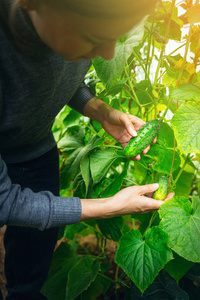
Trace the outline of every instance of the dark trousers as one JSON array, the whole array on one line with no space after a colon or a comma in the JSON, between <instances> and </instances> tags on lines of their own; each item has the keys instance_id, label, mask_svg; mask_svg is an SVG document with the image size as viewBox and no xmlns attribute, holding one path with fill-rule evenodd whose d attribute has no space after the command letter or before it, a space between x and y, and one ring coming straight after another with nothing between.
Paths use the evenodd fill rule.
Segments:
<instances>
[{"instance_id":1,"label":"dark trousers","mask_svg":"<svg viewBox=\"0 0 200 300\"><path fill-rule=\"evenodd\" d=\"M6 252L5 263L5 271L7 282L7 288L8 294L6 300L41 300L46 298L40 294L40 290L43 285L48 273L55 244L57 240L58 228L54 228L42 231L37 229L12 226L8 226L6 231L4 240ZM29 187L32 191L37 192L46 190L51 191L55 196L59 195L59 165L58 152L56 148L55 148L39 158L24 163L12 164L8 164L8 173L13 183L16 183L20 184L22 188Z\"/></svg>"}]
</instances>

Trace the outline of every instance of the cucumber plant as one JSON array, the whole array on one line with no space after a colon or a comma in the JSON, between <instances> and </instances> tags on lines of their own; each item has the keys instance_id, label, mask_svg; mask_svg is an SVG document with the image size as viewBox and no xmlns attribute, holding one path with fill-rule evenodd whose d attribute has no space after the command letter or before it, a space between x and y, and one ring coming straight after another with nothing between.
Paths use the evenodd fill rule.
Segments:
<instances>
[{"instance_id":1,"label":"cucumber plant","mask_svg":"<svg viewBox=\"0 0 200 300\"><path fill-rule=\"evenodd\" d=\"M50 273L42 291L50 300L91 299L152 299L152 294L155 299L192 299L194 294L197 300L200 296L198 287L200 275L200 198L200 137L199 133L200 123L200 28L199 21L200 9L199 0L194 3L184 0L177 4L175 0L170 1L161 1L151 15L132 32L118 41L115 58L107 62L100 58L95 59L86 79L86 84L91 85L99 97L113 107L137 116L147 123L152 120L159 120L160 126L156 143L151 145L150 149L146 155L142 155L140 161L131 161L120 145L107 135L101 127L93 126L94 123L82 117L67 107L57 117L53 128L60 152L60 165L61 195L94 198L111 196L126 186L147 184L161 181L161 195L167 190L175 192L175 197L163 203L158 211L149 213L102 220L94 220L68 226L60 230L60 242L67 239L68 243L63 242L54 253ZM90 247L80 247L80 238L92 234L96 239L96 247L94 252ZM108 241L117 245L115 259L110 258L107 247ZM146 133L139 147L140 152L147 141ZM180 9L185 13L181 16L179 12ZM148 143L152 141L154 135L150 134L151 138Z\"/></svg>"}]
</instances>

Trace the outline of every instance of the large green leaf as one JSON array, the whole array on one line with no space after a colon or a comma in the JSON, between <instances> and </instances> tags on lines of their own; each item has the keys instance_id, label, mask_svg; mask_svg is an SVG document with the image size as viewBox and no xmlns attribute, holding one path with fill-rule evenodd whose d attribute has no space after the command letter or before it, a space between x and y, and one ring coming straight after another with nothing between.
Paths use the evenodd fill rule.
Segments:
<instances>
[{"instance_id":1,"label":"large green leaf","mask_svg":"<svg viewBox=\"0 0 200 300\"><path fill-rule=\"evenodd\" d=\"M195 100L200 101L200 86L196 84L192 83L185 83L180 85L176 88L172 88L170 92L170 97L180 100Z\"/></svg>"},{"instance_id":2,"label":"large green leaf","mask_svg":"<svg viewBox=\"0 0 200 300\"><path fill-rule=\"evenodd\" d=\"M119 246L116 255L115 260L118 264L127 274L130 278L142 292L151 284L160 271L165 265L169 261L173 258L172 251L167 247L168 239L168 235L162 230L158 227L153 227L148 229L143 239L140 232L137 230L132 230L127 233L123 235L119 242Z\"/></svg>"},{"instance_id":3,"label":"large green leaf","mask_svg":"<svg viewBox=\"0 0 200 300\"><path fill-rule=\"evenodd\" d=\"M183 171L176 184L176 186L174 192L176 196L182 196L187 197L189 196L191 192L191 188L192 182L194 178L194 174ZM176 177L181 169L182 168L178 168L173 175L175 179Z\"/></svg>"},{"instance_id":4,"label":"large green leaf","mask_svg":"<svg viewBox=\"0 0 200 300\"><path fill-rule=\"evenodd\" d=\"M168 273L171 276L175 279L178 284L179 280L186 274L186 272L195 264L191 262L187 260L186 260L182 257L181 257L177 254L175 253L173 254L174 258L173 260L169 261L165 267L165 269Z\"/></svg>"},{"instance_id":5,"label":"large green leaf","mask_svg":"<svg viewBox=\"0 0 200 300\"><path fill-rule=\"evenodd\" d=\"M168 244L177 254L190 261L195 262L200 262L200 199L197 197L193 197L192 204L188 199L184 197L175 196L175 197L169 200L162 205L159 210L159 213L162 220L159 226L169 234L169 240Z\"/></svg>"},{"instance_id":6,"label":"large green leaf","mask_svg":"<svg viewBox=\"0 0 200 300\"><path fill-rule=\"evenodd\" d=\"M84 140L85 134L83 129L79 126L75 125L76 126L72 126L67 129L64 136L58 143L58 148L63 152L77 149L78 148L83 146L84 144Z\"/></svg>"},{"instance_id":7,"label":"large green leaf","mask_svg":"<svg viewBox=\"0 0 200 300\"><path fill-rule=\"evenodd\" d=\"M120 239L121 235L121 231L123 227L124 222L123 217L114 217L116 218L111 218L98 220L96 221L100 230L107 238L111 237L114 241L118 241ZM120 191L122 183L127 174L127 172L125 169L115 180L111 181L113 182L104 189L100 195L101 199L103 197L110 197Z\"/></svg>"},{"instance_id":8,"label":"large green leaf","mask_svg":"<svg viewBox=\"0 0 200 300\"><path fill-rule=\"evenodd\" d=\"M175 151L175 157L174 154L174 150L171 148L167 148L162 145L158 144L153 144L150 149L147 155L142 156L142 160L144 160L145 161L147 165L152 165L152 169L160 173L170 174L171 170L172 162L173 164L173 171L175 171L179 166L181 162L180 157L177 151Z\"/></svg>"},{"instance_id":9,"label":"large green leaf","mask_svg":"<svg viewBox=\"0 0 200 300\"><path fill-rule=\"evenodd\" d=\"M127 60L131 54L133 50L133 47L138 46L140 43L142 39L144 32L144 20L142 20L142 22L137 26L128 34L122 39L119 40L116 45L115 54L114 58L108 61L107 61L100 57L93 59L93 64L97 73L98 76L101 80L107 87L111 85L119 79L124 69Z\"/></svg>"},{"instance_id":10,"label":"large green leaf","mask_svg":"<svg viewBox=\"0 0 200 300\"><path fill-rule=\"evenodd\" d=\"M101 149L100 150L96 150L90 154L90 167L93 180L94 185L95 184L101 181L102 179L106 174L110 167L117 158L118 157L116 151L113 149L109 149L105 150Z\"/></svg>"},{"instance_id":11,"label":"large green leaf","mask_svg":"<svg viewBox=\"0 0 200 300\"><path fill-rule=\"evenodd\" d=\"M47 279L41 291L49 300L65 300L66 291L66 287L68 278L68 274L71 268L73 268L74 264L76 264L80 257L74 253L70 246L65 243L62 243L59 247L54 253L53 255L52 262L49 274Z\"/></svg>"},{"instance_id":12,"label":"large green leaf","mask_svg":"<svg viewBox=\"0 0 200 300\"><path fill-rule=\"evenodd\" d=\"M172 128L166 123L162 122L160 128L157 139L157 143L165 147L166 148L174 148L174 133Z\"/></svg>"},{"instance_id":13,"label":"large green leaf","mask_svg":"<svg viewBox=\"0 0 200 300\"><path fill-rule=\"evenodd\" d=\"M66 296L65 300L72 300L74 299L85 290L86 290L95 279L100 269L100 266L101 262L97 260L93 260L91 256L85 256L79 261L78 261L70 271L68 276L68 280L66 292Z\"/></svg>"},{"instance_id":14,"label":"large green leaf","mask_svg":"<svg viewBox=\"0 0 200 300\"><path fill-rule=\"evenodd\" d=\"M127 170L125 170L120 174L119 175L116 179L115 179L101 192L100 197L102 198L106 197L110 197L114 195L118 192L120 191L121 187L122 184L124 179L127 175Z\"/></svg>"},{"instance_id":15,"label":"large green leaf","mask_svg":"<svg viewBox=\"0 0 200 300\"><path fill-rule=\"evenodd\" d=\"M131 299L136 300L193 300L189 299L189 295L177 285L176 281L164 270L161 270L159 274L151 285L142 293L139 290L134 284L131 286L131 290L130 295L131 295ZM195 300L199 298L198 297L194 297Z\"/></svg>"},{"instance_id":16,"label":"large green leaf","mask_svg":"<svg viewBox=\"0 0 200 300\"><path fill-rule=\"evenodd\" d=\"M176 150L175 153L175 157L174 154L174 133L172 128L166 123L162 122L161 125L157 138L157 143L155 144L151 144L151 147L147 154L148 155L142 155L142 157L141 161L146 163L144 164L148 165L152 165L152 169L160 173L169 174L170 174L171 170L172 162L173 164L173 171L174 171L178 168L181 163L181 160L178 152ZM176 147L176 143L175 141L175 145Z\"/></svg>"},{"instance_id":17,"label":"large green leaf","mask_svg":"<svg viewBox=\"0 0 200 300\"><path fill-rule=\"evenodd\" d=\"M81 164L81 160L94 148L99 146L103 140L103 138L98 138L98 135L94 135L89 138L89 139L87 144L78 148L69 156L64 165L61 171L60 180L60 186L61 188L65 188L69 185L70 181L76 177L79 173L81 167L81 171L87 188L89 175L88 176L89 170L89 163L86 158L83 162L82 166Z\"/></svg>"},{"instance_id":18,"label":"large green leaf","mask_svg":"<svg viewBox=\"0 0 200 300\"><path fill-rule=\"evenodd\" d=\"M176 139L179 147L182 152L185 153L194 153L192 152L200 153L200 104L196 103L198 104L185 103L180 106L174 115L171 121L175 134Z\"/></svg>"}]
</instances>

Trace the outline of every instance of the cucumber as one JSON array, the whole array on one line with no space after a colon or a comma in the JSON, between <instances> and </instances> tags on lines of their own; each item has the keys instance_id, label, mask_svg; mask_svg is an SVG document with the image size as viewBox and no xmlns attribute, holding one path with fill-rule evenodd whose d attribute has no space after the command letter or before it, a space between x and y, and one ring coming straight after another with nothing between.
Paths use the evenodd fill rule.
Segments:
<instances>
[{"instance_id":1,"label":"cucumber","mask_svg":"<svg viewBox=\"0 0 200 300\"><path fill-rule=\"evenodd\" d=\"M158 180L159 188L154 192L153 197L154 199L159 200L164 200L166 198L168 189L169 182L169 178L165 176L161 176Z\"/></svg>"},{"instance_id":2,"label":"cucumber","mask_svg":"<svg viewBox=\"0 0 200 300\"><path fill-rule=\"evenodd\" d=\"M133 157L137 155L143 151L153 140L157 135L160 128L160 121L158 120L151 120L146 123L138 130L137 135L138 133L137 137L135 137L131 138L131 139L124 149L124 155L129 158Z\"/></svg>"}]
</instances>

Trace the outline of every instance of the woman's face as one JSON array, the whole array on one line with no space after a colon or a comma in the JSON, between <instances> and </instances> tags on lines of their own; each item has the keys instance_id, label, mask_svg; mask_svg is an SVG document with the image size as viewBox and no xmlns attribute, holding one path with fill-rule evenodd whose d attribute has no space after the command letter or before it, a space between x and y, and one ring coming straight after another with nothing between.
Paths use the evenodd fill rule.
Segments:
<instances>
[{"instance_id":1,"label":"woman's face","mask_svg":"<svg viewBox=\"0 0 200 300\"><path fill-rule=\"evenodd\" d=\"M96 17L84 16L80 14L70 11L53 10L53 9L46 5L41 4L39 9L34 9L29 10L29 14L35 28L41 39L52 49L67 60L76 61L93 58L100 56L107 60L113 58L115 46L117 39L132 29L140 20L145 15L140 13L130 14L130 10L127 6L126 0L122 0L120 6L114 10L116 14L114 16L105 18L100 16ZM124 12L120 16L120 9Z\"/></svg>"}]
</instances>

